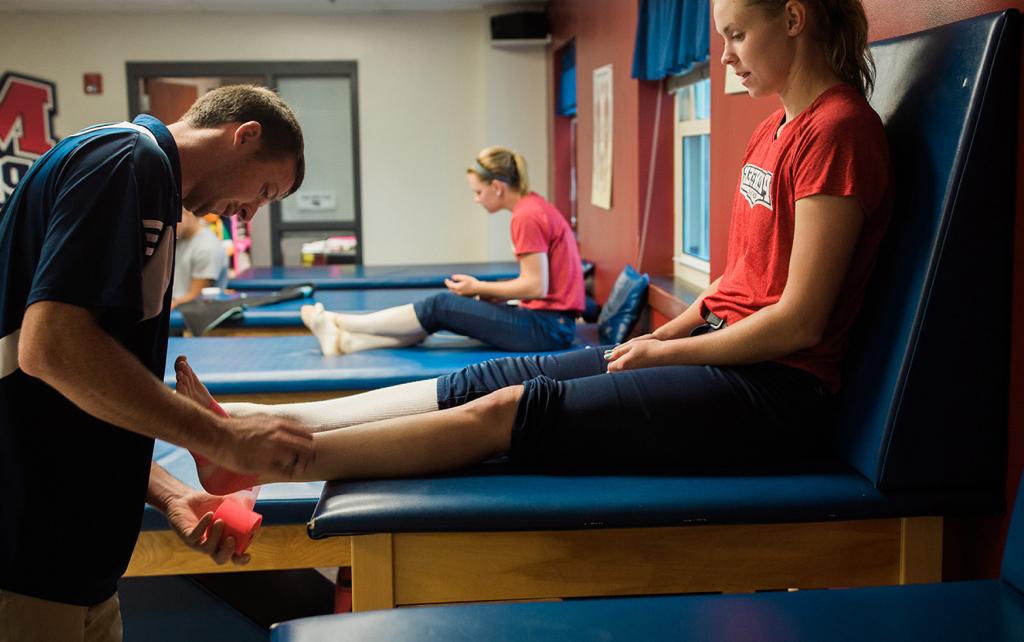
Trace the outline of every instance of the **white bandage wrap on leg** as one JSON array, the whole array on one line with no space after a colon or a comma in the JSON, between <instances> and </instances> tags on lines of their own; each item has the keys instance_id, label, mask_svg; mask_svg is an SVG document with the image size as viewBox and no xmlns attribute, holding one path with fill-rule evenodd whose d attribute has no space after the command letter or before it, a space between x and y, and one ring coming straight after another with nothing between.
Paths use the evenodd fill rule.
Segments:
<instances>
[{"instance_id":1,"label":"white bandage wrap on leg","mask_svg":"<svg viewBox=\"0 0 1024 642\"><path fill-rule=\"evenodd\" d=\"M315 402L265 405L249 403L226 403L222 405L230 415L238 417L262 413L291 419L318 432L386 419L438 410L437 395L437 378L393 386L356 395Z\"/></svg>"},{"instance_id":2,"label":"white bandage wrap on leg","mask_svg":"<svg viewBox=\"0 0 1024 642\"><path fill-rule=\"evenodd\" d=\"M413 305L409 304L395 307L368 314L344 314L327 311L320 302L310 306L302 306L301 315L303 322L317 338L324 355L331 356L382 348L399 348L416 344L426 338L427 333L420 324Z\"/></svg>"},{"instance_id":3,"label":"white bandage wrap on leg","mask_svg":"<svg viewBox=\"0 0 1024 642\"><path fill-rule=\"evenodd\" d=\"M388 348L400 348L414 345L422 341L426 335L391 336L359 333L339 329L337 343L341 353L348 354L368 350Z\"/></svg>"},{"instance_id":4,"label":"white bandage wrap on leg","mask_svg":"<svg viewBox=\"0 0 1024 642\"><path fill-rule=\"evenodd\" d=\"M348 314L327 312L328 318L332 318L339 327L353 333L379 335L393 337L425 337L427 333L419 322L413 304L406 304L367 314Z\"/></svg>"}]
</instances>

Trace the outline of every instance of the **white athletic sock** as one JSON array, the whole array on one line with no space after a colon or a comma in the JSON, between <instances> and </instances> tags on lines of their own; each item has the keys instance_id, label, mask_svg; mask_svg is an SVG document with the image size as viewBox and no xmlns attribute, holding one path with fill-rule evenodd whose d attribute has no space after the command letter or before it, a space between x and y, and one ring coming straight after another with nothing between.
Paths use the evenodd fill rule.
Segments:
<instances>
[{"instance_id":1,"label":"white athletic sock","mask_svg":"<svg viewBox=\"0 0 1024 642\"><path fill-rule=\"evenodd\" d=\"M287 418L312 428L314 432L336 429L368 422L438 410L437 397L437 379L429 379L375 390L356 395L315 402L284 404L224 403L223 407L230 415L239 417L262 413Z\"/></svg>"},{"instance_id":2,"label":"white athletic sock","mask_svg":"<svg viewBox=\"0 0 1024 642\"><path fill-rule=\"evenodd\" d=\"M419 343L427 336L425 332L420 334L400 336L391 336L351 332L338 327L337 343L339 351L344 354L382 348L401 348Z\"/></svg>"},{"instance_id":3,"label":"white athletic sock","mask_svg":"<svg viewBox=\"0 0 1024 642\"><path fill-rule=\"evenodd\" d=\"M304 323L317 338L324 355L331 356L380 348L397 348L416 344L426 338L427 333L419 323L412 304L403 305L368 314L343 314L326 311L322 303L300 307L300 315Z\"/></svg>"},{"instance_id":4,"label":"white athletic sock","mask_svg":"<svg viewBox=\"0 0 1024 642\"><path fill-rule=\"evenodd\" d=\"M334 356L340 354L339 340L340 332L336 324L327 315L322 304L318 302L314 305L303 305L300 309L300 316L304 324L317 338L323 354L327 356Z\"/></svg>"}]
</instances>

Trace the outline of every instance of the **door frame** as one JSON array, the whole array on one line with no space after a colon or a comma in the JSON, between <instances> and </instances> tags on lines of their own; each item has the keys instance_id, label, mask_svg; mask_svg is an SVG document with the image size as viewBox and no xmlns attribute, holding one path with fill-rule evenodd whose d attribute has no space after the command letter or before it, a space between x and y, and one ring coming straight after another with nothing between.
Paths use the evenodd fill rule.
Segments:
<instances>
[{"instance_id":1,"label":"door frame","mask_svg":"<svg viewBox=\"0 0 1024 642\"><path fill-rule=\"evenodd\" d=\"M358 99L358 66L356 61L326 60L324 61L196 61L126 62L129 118L133 118L142 113L138 81L148 77L202 77L239 76L262 77L264 86L277 91L280 77L341 77L349 79L351 90L353 177L354 220L341 226L331 226L330 222L287 222L282 220L280 203L275 202L270 205L270 228L272 265L282 266L281 237L286 232L351 230L358 240L353 261L357 266L363 263L363 243L361 207L361 174Z\"/></svg>"}]
</instances>

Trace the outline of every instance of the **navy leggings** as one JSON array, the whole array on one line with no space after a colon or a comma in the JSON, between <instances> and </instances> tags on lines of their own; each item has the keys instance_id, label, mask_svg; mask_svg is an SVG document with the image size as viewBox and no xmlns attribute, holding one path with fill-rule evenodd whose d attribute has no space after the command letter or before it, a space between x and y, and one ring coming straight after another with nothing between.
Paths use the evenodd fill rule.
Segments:
<instances>
[{"instance_id":1,"label":"navy leggings","mask_svg":"<svg viewBox=\"0 0 1024 642\"><path fill-rule=\"evenodd\" d=\"M665 366L608 374L602 349L589 348L560 354L504 358L473 365L438 379L439 408L456 406L509 385L524 384L524 392L518 406L513 429L510 455L515 462L548 464L714 465L764 463L805 458L821 449L827 441L833 405L831 393L819 379L803 371L772 362L730 367L694 366Z\"/></svg>"},{"instance_id":2,"label":"navy leggings","mask_svg":"<svg viewBox=\"0 0 1024 642\"><path fill-rule=\"evenodd\" d=\"M414 309L421 326L429 333L446 330L476 339L503 350L519 352L538 352L563 350L571 346L575 338L575 312L535 310L502 304L490 303L444 291L414 303Z\"/></svg>"}]
</instances>

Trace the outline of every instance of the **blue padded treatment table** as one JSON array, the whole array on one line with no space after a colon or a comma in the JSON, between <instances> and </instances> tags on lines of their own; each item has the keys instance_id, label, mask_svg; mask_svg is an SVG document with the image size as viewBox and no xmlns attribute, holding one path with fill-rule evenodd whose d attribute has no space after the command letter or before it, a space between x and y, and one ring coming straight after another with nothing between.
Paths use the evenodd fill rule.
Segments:
<instances>
[{"instance_id":1,"label":"blue padded treatment table","mask_svg":"<svg viewBox=\"0 0 1024 642\"><path fill-rule=\"evenodd\" d=\"M1024 512L1024 488L1019 487L1003 559L1002 578L996 580L837 590L762 593L750 595L684 596L571 600L557 603L483 605L416 608L305 618L273 626L271 639L277 642L306 642L343 639L353 642L378 642L413 639L423 642L505 642L625 641L642 640L650 642L693 640L741 642L905 642L909 640L1010 642L1024 639Z\"/></svg>"},{"instance_id":2,"label":"blue padded treatment table","mask_svg":"<svg viewBox=\"0 0 1024 642\"><path fill-rule=\"evenodd\" d=\"M312 283L318 290L337 289L424 288L444 288L444 280L454 273L468 274L485 281L507 280L519 276L519 267L517 262L484 262L395 266L371 266L333 265L302 267L254 267L244 271L228 281L229 288L241 290L275 290L290 286Z\"/></svg>"},{"instance_id":3,"label":"blue padded treatment table","mask_svg":"<svg viewBox=\"0 0 1024 642\"><path fill-rule=\"evenodd\" d=\"M870 642L960 642L971 640L990 642L1019 642L1024 621L1024 598L1012 588L999 586L1000 581L837 590L764 593L750 595L684 596L572 600L563 602L469 605L413 608L311 617L275 625L270 639L274 642L317 642L328 640L355 642L595 642Z\"/></svg>"},{"instance_id":4,"label":"blue padded treatment table","mask_svg":"<svg viewBox=\"0 0 1024 642\"><path fill-rule=\"evenodd\" d=\"M437 377L485 360L517 354L501 351L458 335L437 333L418 346L394 349L379 349L338 356L323 356L313 335L293 336L175 338L169 340L165 382L173 387L175 380L173 365L176 356L182 353L215 397L265 401L303 400L320 399Z\"/></svg>"},{"instance_id":5,"label":"blue padded treatment table","mask_svg":"<svg viewBox=\"0 0 1024 642\"><path fill-rule=\"evenodd\" d=\"M142 531L125 576L139 576L268 570L346 565L351 557L347 544L341 541L333 542L326 546L310 546L311 541L306 535L306 524L321 492L323 482L290 482L262 485L255 510L264 516L259 534L248 549L252 556L250 564L243 566L227 565L219 566L207 557L188 548L171 529L162 513L147 505L143 516ZM186 450L168 443L156 440L152 459L190 487L200 488L194 461Z\"/></svg>"},{"instance_id":6,"label":"blue padded treatment table","mask_svg":"<svg viewBox=\"0 0 1024 642\"><path fill-rule=\"evenodd\" d=\"M353 552L353 604L358 611L395 606L467 601L878 585L941 580L942 516L992 513L1001 506L1008 399L1010 291L1016 136L1020 30L1018 13L1010 10L871 45L878 71L872 103L887 127L895 172L895 213L851 341L836 425L821 427L834 435L833 454L819 466L706 470L626 471L519 470L497 464L457 473L414 479L328 482L309 529L312 537L350 540ZM985 310L985 328L958 342L965 328L976 327L975 310Z\"/></svg>"},{"instance_id":7,"label":"blue padded treatment table","mask_svg":"<svg viewBox=\"0 0 1024 642\"><path fill-rule=\"evenodd\" d=\"M228 287L239 290L274 290L305 283L313 283L318 290L329 289L431 288L442 288L446 278L455 273L468 274L484 281L506 280L516 278L519 274L519 267L516 261L502 262L488 262L410 265L370 266L337 265L302 267L254 267L242 272L228 282ZM584 277L594 270L593 262L583 260Z\"/></svg>"},{"instance_id":8,"label":"blue padded treatment table","mask_svg":"<svg viewBox=\"0 0 1024 642\"><path fill-rule=\"evenodd\" d=\"M842 463L827 460L799 467L687 469L683 475L676 469L633 470L617 468L530 469L497 460L443 476L380 480L329 481L309 526L311 537L380 532L399 533L470 531L511 531L674 526L680 523L715 524L821 521L934 515L949 511L961 514L998 512L998 498L971 489L941 493L886 493ZM376 507L366 504L367 497L376 497Z\"/></svg>"},{"instance_id":9,"label":"blue padded treatment table","mask_svg":"<svg viewBox=\"0 0 1024 642\"><path fill-rule=\"evenodd\" d=\"M304 334L308 332L301 320L300 307L320 302L329 311L356 313L366 313L415 302L444 290L427 288L395 288L391 289L351 289L317 290L311 297L247 309L241 319L227 321L215 330L212 334L240 334L270 329ZM185 329L183 316L175 309L170 315L170 328L178 333ZM261 296L267 291L251 290L243 293L251 296Z\"/></svg>"}]
</instances>

